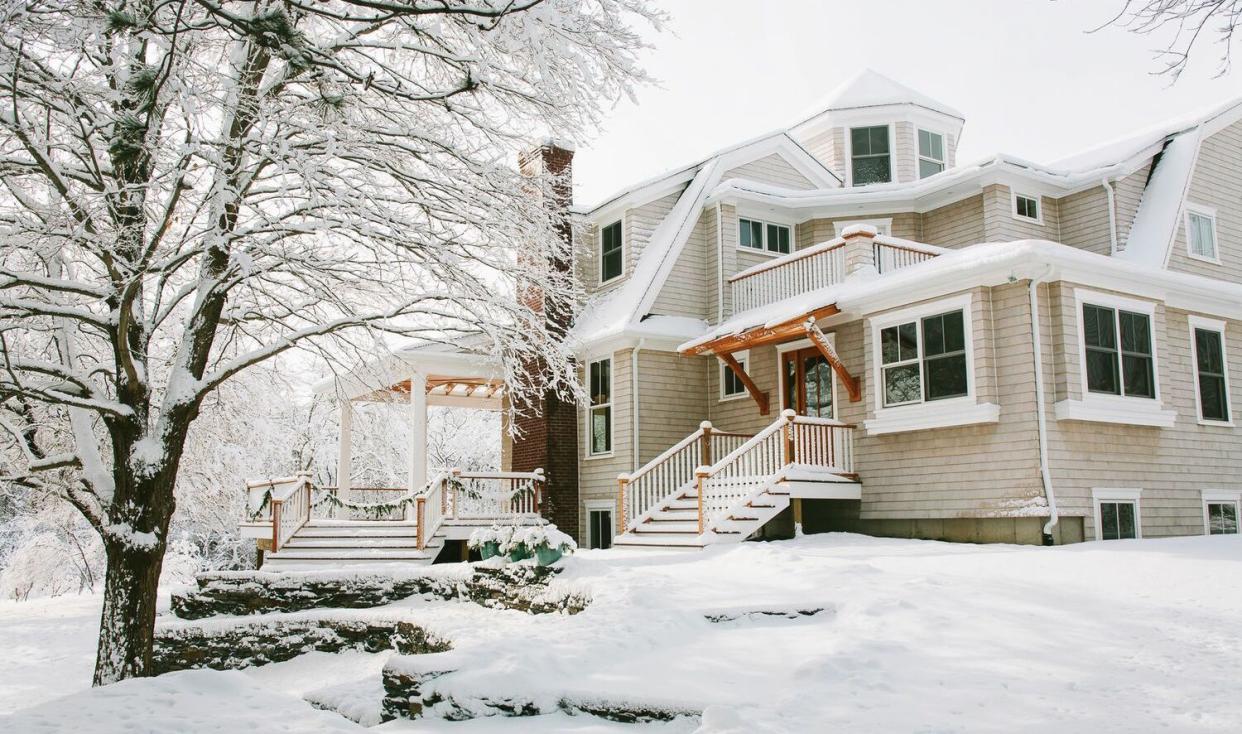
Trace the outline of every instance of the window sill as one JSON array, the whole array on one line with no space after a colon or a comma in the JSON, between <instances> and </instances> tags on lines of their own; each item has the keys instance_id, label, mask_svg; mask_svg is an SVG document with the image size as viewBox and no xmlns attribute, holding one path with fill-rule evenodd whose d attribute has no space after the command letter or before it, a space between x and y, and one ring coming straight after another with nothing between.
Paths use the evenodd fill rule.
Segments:
<instances>
[{"instance_id":1,"label":"window sill","mask_svg":"<svg viewBox=\"0 0 1242 734\"><path fill-rule=\"evenodd\" d=\"M1222 265L1221 261L1218 257L1214 258L1203 255L1195 254L1187 251L1187 255L1188 259L1215 265Z\"/></svg>"},{"instance_id":2,"label":"window sill","mask_svg":"<svg viewBox=\"0 0 1242 734\"><path fill-rule=\"evenodd\" d=\"M615 456L615 452L610 451L610 452L598 454L589 454L584 456L584 460L587 461L602 459L612 458Z\"/></svg>"},{"instance_id":3,"label":"window sill","mask_svg":"<svg viewBox=\"0 0 1242 734\"><path fill-rule=\"evenodd\" d=\"M1036 219L1015 214L1011 215L1014 220L1037 226L1045 226L1045 222L1041 219Z\"/></svg>"},{"instance_id":4,"label":"window sill","mask_svg":"<svg viewBox=\"0 0 1242 734\"><path fill-rule=\"evenodd\" d=\"M1199 418L1197 422L1199 426L1226 428L1234 428L1235 424L1232 420L1224 421Z\"/></svg>"},{"instance_id":5,"label":"window sill","mask_svg":"<svg viewBox=\"0 0 1242 734\"><path fill-rule=\"evenodd\" d=\"M1114 400L1090 399L1084 400L1063 400L1054 405L1056 420L1073 420L1166 428L1174 426L1176 419L1176 411L1163 409L1158 401L1141 398L1119 398Z\"/></svg>"},{"instance_id":6,"label":"window sill","mask_svg":"<svg viewBox=\"0 0 1242 734\"><path fill-rule=\"evenodd\" d=\"M748 393L744 392L735 395L721 396L718 401L722 403L736 401L744 399L748 397Z\"/></svg>"},{"instance_id":7,"label":"window sill","mask_svg":"<svg viewBox=\"0 0 1242 734\"><path fill-rule=\"evenodd\" d=\"M875 418L865 421L864 426L868 435L877 435L989 423L996 423L999 419L1000 407L993 403L975 403L972 397L889 408L877 410Z\"/></svg>"}]
</instances>

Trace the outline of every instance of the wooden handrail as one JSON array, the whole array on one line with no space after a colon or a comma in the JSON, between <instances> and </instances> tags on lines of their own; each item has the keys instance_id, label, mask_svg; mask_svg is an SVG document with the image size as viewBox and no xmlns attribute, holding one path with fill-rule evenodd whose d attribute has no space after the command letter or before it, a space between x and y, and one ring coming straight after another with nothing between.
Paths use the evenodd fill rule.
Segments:
<instances>
[{"instance_id":1,"label":"wooden handrail","mask_svg":"<svg viewBox=\"0 0 1242 734\"><path fill-rule=\"evenodd\" d=\"M829 252L845 245L845 240L838 238L826 242L813 245L791 253L751 267L734 274L728 278L726 282L733 283L773 269L782 267L802 259Z\"/></svg>"}]
</instances>

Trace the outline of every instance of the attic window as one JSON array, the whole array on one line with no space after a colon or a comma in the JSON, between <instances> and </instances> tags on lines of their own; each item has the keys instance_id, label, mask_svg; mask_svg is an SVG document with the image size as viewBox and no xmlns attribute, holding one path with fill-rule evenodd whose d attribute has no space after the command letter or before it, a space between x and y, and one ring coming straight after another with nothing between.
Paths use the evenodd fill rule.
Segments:
<instances>
[{"instance_id":1,"label":"attic window","mask_svg":"<svg viewBox=\"0 0 1242 734\"><path fill-rule=\"evenodd\" d=\"M887 125L856 128L850 129L851 157L851 173L852 185L857 186L878 183L886 183L892 181L889 136L889 129Z\"/></svg>"},{"instance_id":2,"label":"attic window","mask_svg":"<svg viewBox=\"0 0 1242 734\"><path fill-rule=\"evenodd\" d=\"M600 261L600 282L604 283L622 275L624 266L622 228L620 220L602 228L601 235L600 250L601 254Z\"/></svg>"},{"instance_id":3,"label":"attic window","mask_svg":"<svg viewBox=\"0 0 1242 734\"><path fill-rule=\"evenodd\" d=\"M924 178L943 172L945 167L944 138L941 134L919 129L918 134L919 160L919 179Z\"/></svg>"}]
</instances>

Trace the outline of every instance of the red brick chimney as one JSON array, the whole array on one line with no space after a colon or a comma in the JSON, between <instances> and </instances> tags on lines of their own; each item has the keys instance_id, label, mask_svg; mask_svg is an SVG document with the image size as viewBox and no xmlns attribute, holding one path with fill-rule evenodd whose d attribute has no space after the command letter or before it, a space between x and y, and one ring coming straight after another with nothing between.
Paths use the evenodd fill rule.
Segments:
<instances>
[{"instance_id":1,"label":"red brick chimney","mask_svg":"<svg viewBox=\"0 0 1242 734\"><path fill-rule=\"evenodd\" d=\"M512 471L524 472L542 468L545 474L543 513L546 518L577 540L579 533L578 443L577 406L573 401L562 398L552 390L539 397L518 407L514 420L517 433L512 448ZM520 155L519 164L522 174L533 177L551 177L552 196L546 201L558 217L557 234L572 246L572 226L569 209L572 199L572 162L574 151L567 144L546 140L540 146ZM573 303L547 297L538 287L526 287L518 294L526 305L544 314L549 333L555 338L563 338L571 324ZM548 260L547 266L572 275L573 258L569 254ZM528 370L541 371L546 367L539 360L525 366Z\"/></svg>"}]
</instances>

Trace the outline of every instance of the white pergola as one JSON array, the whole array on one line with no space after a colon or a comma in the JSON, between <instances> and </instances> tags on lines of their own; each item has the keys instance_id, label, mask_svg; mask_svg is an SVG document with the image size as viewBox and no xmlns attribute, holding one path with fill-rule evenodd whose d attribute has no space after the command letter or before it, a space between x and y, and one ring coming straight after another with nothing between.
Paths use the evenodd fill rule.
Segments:
<instances>
[{"instance_id":1,"label":"white pergola","mask_svg":"<svg viewBox=\"0 0 1242 734\"><path fill-rule=\"evenodd\" d=\"M375 363L369 364L320 384L316 389L318 394L335 395L339 405L338 487L343 494L350 489L352 441L352 404L361 402L408 403L410 432L409 486L413 491L423 487L428 480L427 447L427 410L430 405L491 410L500 410L505 407L507 396L499 359L491 355L471 353L440 345L428 345L401 350Z\"/></svg>"}]
</instances>

